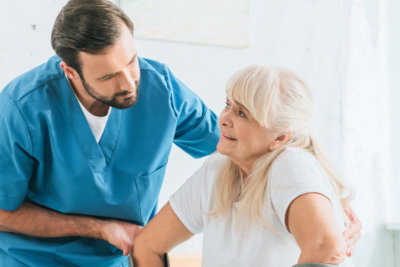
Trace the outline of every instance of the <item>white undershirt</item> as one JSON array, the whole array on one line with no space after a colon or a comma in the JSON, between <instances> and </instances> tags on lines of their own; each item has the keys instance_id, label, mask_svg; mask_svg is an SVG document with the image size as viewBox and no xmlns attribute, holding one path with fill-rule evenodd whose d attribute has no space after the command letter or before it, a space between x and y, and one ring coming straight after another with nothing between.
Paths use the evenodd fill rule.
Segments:
<instances>
[{"instance_id":1,"label":"white undershirt","mask_svg":"<svg viewBox=\"0 0 400 267\"><path fill-rule=\"evenodd\" d=\"M86 118L90 128L98 144L100 140L104 131L109 115L111 111L111 107L110 107L106 116L99 117L92 114L85 108L79 100L77 97L77 99L79 104Z\"/></svg>"},{"instance_id":2,"label":"white undershirt","mask_svg":"<svg viewBox=\"0 0 400 267\"><path fill-rule=\"evenodd\" d=\"M72 89L72 86L67 76L66 77L66 78L81 108L87 121L92 132L98 144L100 140L104 131L108 118L111 111L111 107L110 107L106 116L99 117L92 114L87 110L79 100L75 93Z\"/></svg>"}]
</instances>

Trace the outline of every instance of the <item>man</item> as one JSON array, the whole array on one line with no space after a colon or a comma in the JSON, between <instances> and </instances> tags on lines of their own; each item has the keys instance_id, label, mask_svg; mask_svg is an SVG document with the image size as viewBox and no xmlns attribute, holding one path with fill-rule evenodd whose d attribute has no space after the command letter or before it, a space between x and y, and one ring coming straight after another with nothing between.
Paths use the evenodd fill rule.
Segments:
<instances>
[{"instance_id":1,"label":"man","mask_svg":"<svg viewBox=\"0 0 400 267\"><path fill-rule=\"evenodd\" d=\"M56 19L52 34L52 45L58 56L52 57L44 64L19 77L4 88L0 96L0 225L0 266L128 266L127 255L131 249L135 233L154 215L170 149L173 142L194 157L206 156L214 151L219 137L216 115L206 107L198 97L176 78L165 65L138 57L133 40L133 25L127 16L115 5L105 0L70 0Z\"/></svg>"},{"instance_id":2,"label":"man","mask_svg":"<svg viewBox=\"0 0 400 267\"><path fill-rule=\"evenodd\" d=\"M216 115L203 104L201 100L173 75L165 65L138 57L134 43L132 22L120 9L106 0L70 0L56 19L52 34L52 45L58 56L50 58L47 62L20 76L4 88L0 96L0 266L128 266L127 255L132 248L135 235L155 213L159 191L164 177L165 169L172 143L176 144L192 156L199 157L213 153L219 137ZM351 230L352 235L356 236L359 230Z\"/></svg>"}]
</instances>

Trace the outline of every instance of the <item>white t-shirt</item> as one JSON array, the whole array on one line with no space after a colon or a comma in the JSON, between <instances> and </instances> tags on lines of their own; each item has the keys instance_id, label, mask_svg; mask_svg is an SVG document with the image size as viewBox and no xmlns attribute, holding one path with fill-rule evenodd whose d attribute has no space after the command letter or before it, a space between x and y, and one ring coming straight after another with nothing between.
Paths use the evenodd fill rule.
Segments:
<instances>
[{"instance_id":1,"label":"white t-shirt","mask_svg":"<svg viewBox=\"0 0 400 267\"><path fill-rule=\"evenodd\" d=\"M96 116L90 113L82 104L79 100L78 97L77 99L82 110L88 122L90 128L98 144L100 140L105 128L111 110L111 106L109 109L107 115L102 117Z\"/></svg>"},{"instance_id":2,"label":"white t-shirt","mask_svg":"<svg viewBox=\"0 0 400 267\"><path fill-rule=\"evenodd\" d=\"M177 192L170 197L170 205L178 217L189 231L196 233L203 232L203 254L202 265L208 267L260 266L273 267L288 267L296 264L300 255L300 250L294 238L287 230L285 226L285 214L290 203L297 197L305 193L316 192L324 195L331 200L337 221L341 229L345 229L342 210L338 199L335 194L326 174L312 155L300 149L290 148L280 154L273 164L269 175L265 201L266 209L265 217L273 227L269 230L256 223L249 225L244 235L239 235L235 229L234 216L236 211L235 207L226 215L222 218L211 217L205 213L211 209L213 201L212 196L212 190L216 176L226 157L219 154L212 155ZM351 259L347 258L340 266L353 267Z\"/></svg>"}]
</instances>

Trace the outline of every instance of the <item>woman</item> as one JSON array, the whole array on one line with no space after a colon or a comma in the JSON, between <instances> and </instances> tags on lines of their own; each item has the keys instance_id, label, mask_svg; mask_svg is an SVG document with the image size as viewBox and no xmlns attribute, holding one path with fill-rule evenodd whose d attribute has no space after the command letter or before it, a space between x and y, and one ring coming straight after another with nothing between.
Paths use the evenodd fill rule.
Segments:
<instances>
[{"instance_id":1,"label":"woman","mask_svg":"<svg viewBox=\"0 0 400 267\"><path fill-rule=\"evenodd\" d=\"M341 203L348 196L346 188L339 180L312 137L311 129L312 119L312 94L303 81L287 70L272 69L261 66L251 66L240 71L232 77L227 86L227 99L226 106L219 118L221 134L217 149L218 153L211 156L197 172L177 191L154 219L140 232L135 241L134 256L135 266L163 266L162 255L177 245L199 232L203 232L203 266L258 266L285 267L294 265L305 266L304 263L319 263L346 266L354 266L346 258L346 247L342 232L345 228L345 219Z\"/></svg>"}]
</instances>

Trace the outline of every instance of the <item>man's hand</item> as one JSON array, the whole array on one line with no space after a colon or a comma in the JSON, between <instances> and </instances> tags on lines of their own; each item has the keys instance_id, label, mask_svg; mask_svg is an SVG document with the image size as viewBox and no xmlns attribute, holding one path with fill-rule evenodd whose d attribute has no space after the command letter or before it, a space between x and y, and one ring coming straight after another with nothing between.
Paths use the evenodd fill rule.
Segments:
<instances>
[{"instance_id":1,"label":"man's hand","mask_svg":"<svg viewBox=\"0 0 400 267\"><path fill-rule=\"evenodd\" d=\"M346 253L348 257L352 256L357 242L361 235L361 231L362 225L358 218L352 209L348 204L349 203L343 203L343 206L344 210L350 221L350 222L347 226L345 232L344 230L343 235L345 238L347 247L346 248Z\"/></svg>"},{"instance_id":2,"label":"man's hand","mask_svg":"<svg viewBox=\"0 0 400 267\"><path fill-rule=\"evenodd\" d=\"M24 202L17 210L13 211L0 210L0 231L13 232L37 237L46 238L73 236L79 236L93 238L102 239L114 245L123 251L124 255L128 255L132 248L135 237L142 227L127 222L114 220L104 220L88 216L64 214L45 208L29 202ZM28 221L31 223L26 223Z\"/></svg>"},{"instance_id":3,"label":"man's hand","mask_svg":"<svg viewBox=\"0 0 400 267\"><path fill-rule=\"evenodd\" d=\"M132 251L133 247L134 240L137 234L137 233L141 231L142 227L131 223L121 221L113 220L108 221L104 221L104 224L101 230L101 238L106 241L122 250L124 256L128 255Z\"/></svg>"}]
</instances>

